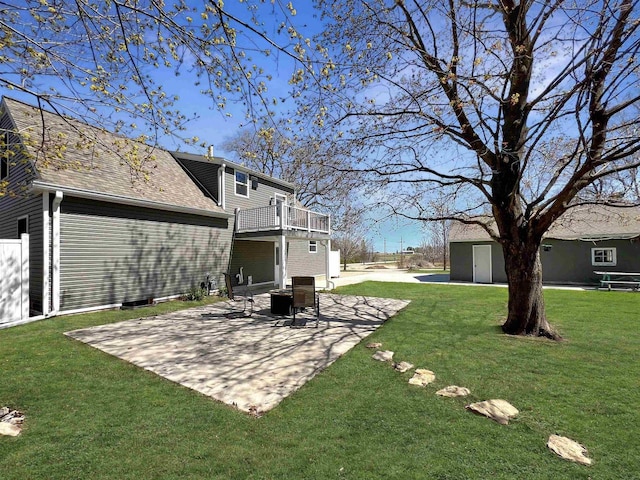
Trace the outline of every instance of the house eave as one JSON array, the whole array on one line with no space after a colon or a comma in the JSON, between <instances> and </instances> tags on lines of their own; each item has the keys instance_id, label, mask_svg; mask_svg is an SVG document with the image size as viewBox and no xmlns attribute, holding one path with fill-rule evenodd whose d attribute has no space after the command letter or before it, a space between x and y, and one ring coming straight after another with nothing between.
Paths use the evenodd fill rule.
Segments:
<instances>
[{"instance_id":1,"label":"house eave","mask_svg":"<svg viewBox=\"0 0 640 480\"><path fill-rule=\"evenodd\" d=\"M488 237L482 238L477 237L479 238L458 239L451 239L450 238L449 243L468 243L487 242L492 242L496 241Z\"/></svg>"},{"instance_id":2,"label":"house eave","mask_svg":"<svg viewBox=\"0 0 640 480\"><path fill-rule=\"evenodd\" d=\"M222 157L207 157L200 155L191 153L175 151L168 152L176 159L183 158L204 163L211 163L219 165L224 165L227 167L240 170L247 173L267 180L284 187L294 190L295 186L293 183L271 176L267 174L251 168L226 159Z\"/></svg>"},{"instance_id":3,"label":"house eave","mask_svg":"<svg viewBox=\"0 0 640 480\"><path fill-rule=\"evenodd\" d=\"M36 180L31 183L31 189L34 193L51 192L61 191L66 195L82 198L145 208L210 217L219 218L230 218L235 215L229 213L170 204L148 200L139 199L120 195L99 192L57 185Z\"/></svg>"},{"instance_id":4,"label":"house eave","mask_svg":"<svg viewBox=\"0 0 640 480\"><path fill-rule=\"evenodd\" d=\"M586 235L566 236L547 236L543 237L543 240L548 241L552 240L561 241L578 241L593 242L609 240L631 240L640 237L640 232L638 233L630 233ZM467 243L490 242L496 241L487 237L483 238L477 237L478 238L456 239L450 239L448 243Z\"/></svg>"},{"instance_id":5,"label":"house eave","mask_svg":"<svg viewBox=\"0 0 640 480\"><path fill-rule=\"evenodd\" d=\"M284 236L288 239L295 240L331 240L331 235L327 233L311 231L312 232L294 230L280 229L274 230L253 231L245 232L236 232L235 237L238 240L274 241L276 241L279 237Z\"/></svg>"}]
</instances>

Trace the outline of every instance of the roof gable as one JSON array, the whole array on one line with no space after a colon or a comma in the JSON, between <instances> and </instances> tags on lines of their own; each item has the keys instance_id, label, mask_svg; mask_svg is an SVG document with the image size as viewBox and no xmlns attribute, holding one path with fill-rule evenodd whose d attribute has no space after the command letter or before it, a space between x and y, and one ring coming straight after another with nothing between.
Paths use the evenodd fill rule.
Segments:
<instances>
[{"instance_id":1,"label":"roof gable","mask_svg":"<svg viewBox=\"0 0 640 480\"><path fill-rule=\"evenodd\" d=\"M248 174L253 177L260 179L261 183L268 184L292 193L294 192L295 188L294 184L259 171L234 162L221 157L210 157L178 151L172 151L172 155L185 164L195 165L197 163L220 166L223 165L227 168L239 170Z\"/></svg>"},{"instance_id":2,"label":"roof gable","mask_svg":"<svg viewBox=\"0 0 640 480\"><path fill-rule=\"evenodd\" d=\"M96 128L70 118L61 116L6 97L3 102L38 173L38 183L79 191L108 195L114 198L122 197L156 204L223 213L222 209L211 199L204 195L167 151Z\"/></svg>"},{"instance_id":3,"label":"roof gable","mask_svg":"<svg viewBox=\"0 0 640 480\"><path fill-rule=\"evenodd\" d=\"M598 240L610 238L634 238L640 235L640 207L631 206L581 205L570 208L556 221L544 237L548 239L573 240ZM450 234L450 242L490 241L491 239L487 232L480 226L475 224L464 224L456 221L452 226ZM475 218L484 221L495 233L497 230L493 218L489 216L480 216Z\"/></svg>"}]
</instances>

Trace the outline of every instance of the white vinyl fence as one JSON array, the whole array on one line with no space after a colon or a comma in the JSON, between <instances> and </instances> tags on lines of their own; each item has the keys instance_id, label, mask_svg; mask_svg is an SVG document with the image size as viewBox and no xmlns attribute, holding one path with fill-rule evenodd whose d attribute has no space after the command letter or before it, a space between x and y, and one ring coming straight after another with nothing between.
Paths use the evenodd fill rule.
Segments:
<instances>
[{"instance_id":1,"label":"white vinyl fence","mask_svg":"<svg viewBox=\"0 0 640 480\"><path fill-rule=\"evenodd\" d=\"M29 317L29 238L28 234L23 234L19 240L8 240L0 239L0 328L6 327L28 321Z\"/></svg>"}]
</instances>

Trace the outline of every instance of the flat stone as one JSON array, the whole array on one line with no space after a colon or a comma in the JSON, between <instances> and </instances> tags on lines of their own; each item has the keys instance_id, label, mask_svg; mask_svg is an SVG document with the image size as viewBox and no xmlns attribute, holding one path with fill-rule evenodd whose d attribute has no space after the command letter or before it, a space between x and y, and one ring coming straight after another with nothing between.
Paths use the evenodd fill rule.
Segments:
<instances>
[{"instance_id":1,"label":"flat stone","mask_svg":"<svg viewBox=\"0 0 640 480\"><path fill-rule=\"evenodd\" d=\"M371 357L375 360L381 361L384 362L388 362L392 361L392 360L394 353L393 351L378 351Z\"/></svg>"},{"instance_id":2,"label":"flat stone","mask_svg":"<svg viewBox=\"0 0 640 480\"><path fill-rule=\"evenodd\" d=\"M547 446L550 450L564 459L585 465L592 465L592 460L585 455L587 455L587 451L584 446L566 437L555 435L550 435Z\"/></svg>"},{"instance_id":3,"label":"flat stone","mask_svg":"<svg viewBox=\"0 0 640 480\"><path fill-rule=\"evenodd\" d=\"M479 414L487 417L503 425L507 425L510 419L518 415L519 411L507 401L500 399L492 399L467 405L465 408Z\"/></svg>"},{"instance_id":4,"label":"flat stone","mask_svg":"<svg viewBox=\"0 0 640 480\"><path fill-rule=\"evenodd\" d=\"M22 429L18 426L7 422L0 422L0 435L12 436L16 436L20 434Z\"/></svg>"},{"instance_id":5,"label":"flat stone","mask_svg":"<svg viewBox=\"0 0 640 480\"><path fill-rule=\"evenodd\" d=\"M366 346L366 348L375 349L377 349L381 347L382 345L382 343L378 342L371 342L373 343L368 343Z\"/></svg>"},{"instance_id":6,"label":"flat stone","mask_svg":"<svg viewBox=\"0 0 640 480\"><path fill-rule=\"evenodd\" d=\"M408 362L404 361L401 362L393 364L393 368L397 371L401 373L404 373L414 367L414 365Z\"/></svg>"},{"instance_id":7,"label":"flat stone","mask_svg":"<svg viewBox=\"0 0 640 480\"><path fill-rule=\"evenodd\" d=\"M426 369L416 369L414 376L407 382L410 384L424 387L429 384L433 382L436 378L434 373L430 370Z\"/></svg>"},{"instance_id":8,"label":"flat stone","mask_svg":"<svg viewBox=\"0 0 640 480\"><path fill-rule=\"evenodd\" d=\"M441 396L450 397L461 397L469 395L471 393L468 388L451 385L437 391L436 394Z\"/></svg>"}]
</instances>

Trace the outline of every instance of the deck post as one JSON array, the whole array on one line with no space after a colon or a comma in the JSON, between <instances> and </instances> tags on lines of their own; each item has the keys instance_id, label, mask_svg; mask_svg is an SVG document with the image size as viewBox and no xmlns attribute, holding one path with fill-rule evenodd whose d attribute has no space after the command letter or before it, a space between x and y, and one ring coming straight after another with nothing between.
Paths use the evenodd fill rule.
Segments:
<instances>
[{"instance_id":1,"label":"deck post","mask_svg":"<svg viewBox=\"0 0 640 480\"><path fill-rule=\"evenodd\" d=\"M325 288L329 291L331 287L330 274L330 270L331 244L331 240L327 239L325 243L325 275L326 283Z\"/></svg>"},{"instance_id":2,"label":"deck post","mask_svg":"<svg viewBox=\"0 0 640 480\"><path fill-rule=\"evenodd\" d=\"M278 239L279 255L279 283L278 288L282 289L286 289L286 238L284 235L280 235Z\"/></svg>"},{"instance_id":3,"label":"deck post","mask_svg":"<svg viewBox=\"0 0 640 480\"><path fill-rule=\"evenodd\" d=\"M275 207L277 212L279 208L280 217L279 215L279 226L281 230L285 230L286 225L286 221L285 216L289 217L288 207L286 204L282 203L274 205L276 206Z\"/></svg>"}]
</instances>

